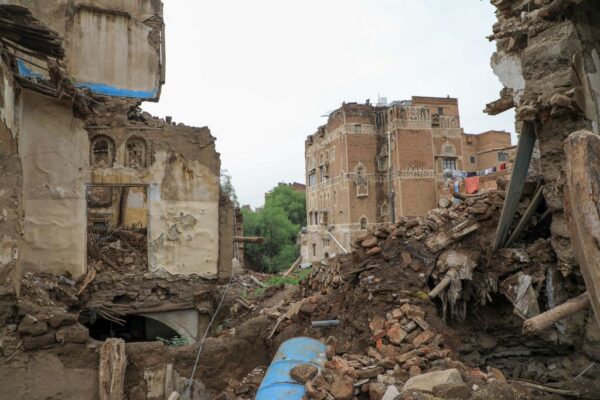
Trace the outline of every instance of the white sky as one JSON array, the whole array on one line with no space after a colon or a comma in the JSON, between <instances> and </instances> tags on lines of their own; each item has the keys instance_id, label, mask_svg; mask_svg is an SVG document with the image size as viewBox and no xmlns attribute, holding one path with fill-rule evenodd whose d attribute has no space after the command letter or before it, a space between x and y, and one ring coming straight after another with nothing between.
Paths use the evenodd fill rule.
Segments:
<instances>
[{"instance_id":1,"label":"white sky","mask_svg":"<svg viewBox=\"0 0 600 400\"><path fill-rule=\"evenodd\" d=\"M230 171L241 204L262 205L265 193L279 182L304 182L304 139L327 120L322 115L336 108L344 101L376 101L379 93L390 101L408 99L413 95L458 97L462 124L468 134L493 129L514 131L514 116L511 111L492 118L482 113L486 103L498 98L501 86L488 64L495 46L486 39L495 21L493 7L485 0L227 0L187 1L165 0L167 55L167 79L159 104L145 103L143 108L158 116L172 115L174 121L196 126L208 126L217 140L217 151L221 153L222 167Z\"/></svg>"}]
</instances>

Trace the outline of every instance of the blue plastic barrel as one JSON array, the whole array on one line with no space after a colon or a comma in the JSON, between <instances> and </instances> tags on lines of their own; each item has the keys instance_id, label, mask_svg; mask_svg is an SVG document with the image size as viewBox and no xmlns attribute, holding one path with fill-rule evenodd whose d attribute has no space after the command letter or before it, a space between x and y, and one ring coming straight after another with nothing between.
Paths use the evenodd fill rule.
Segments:
<instances>
[{"instance_id":1,"label":"blue plastic barrel","mask_svg":"<svg viewBox=\"0 0 600 400\"><path fill-rule=\"evenodd\" d=\"M305 393L304 385L292 379L289 374L290 370L298 365L310 363L320 369L323 367L326 360L326 346L317 340L305 337L296 337L288 340L282 343L268 369L256 395L256 400L301 400Z\"/></svg>"}]
</instances>

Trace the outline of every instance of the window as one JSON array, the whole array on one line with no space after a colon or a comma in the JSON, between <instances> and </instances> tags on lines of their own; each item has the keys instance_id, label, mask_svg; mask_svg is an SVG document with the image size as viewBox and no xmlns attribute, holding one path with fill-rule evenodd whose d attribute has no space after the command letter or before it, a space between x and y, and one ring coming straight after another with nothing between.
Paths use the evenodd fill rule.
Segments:
<instances>
[{"instance_id":1,"label":"window","mask_svg":"<svg viewBox=\"0 0 600 400\"><path fill-rule=\"evenodd\" d=\"M361 124L355 124L353 128L354 133L360 134L362 130L361 128Z\"/></svg>"},{"instance_id":2,"label":"window","mask_svg":"<svg viewBox=\"0 0 600 400\"><path fill-rule=\"evenodd\" d=\"M316 243L313 243L312 246L313 256L316 256Z\"/></svg>"},{"instance_id":3,"label":"window","mask_svg":"<svg viewBox=\"0 0 600 400\"><path fill-rule=\"evenodd\" d=\"M474 156L470 156L470 162L471 164L475 164L476 162L476 157Z\"/></svg>"},{"instance_id":4,"label":"window","mask_svg":"<svg viewBox=\"0 0 600 400\"><path fill-rule=\"evenodd\" d=\"M387 202L385 202L381 205L380 209L380 213L382 217L386 217L388 214L388 206Z\"/></svg>"},{"instance_id":5,"label":"window","mask_svg":"<svg viewBox=\"0 0 600 400\"><path fill-rule=\"evenodd\" d=\"M437 110L438 115L444 115L444 108L442 107L438 107L438 112Z\"/></svg>"},{"instance_id":6,"label":"window","mask_svg":"<svg viewBox=\"0 0 600 400\"><path fill-rule=\"evenodd\" d=\"M367 177L366 170L365 166L360 162L355 168L355 174L356 196L361 197L368 196L368 182Z\"/></svg>"},{"instance_id":7,"label":"window","mask_svg":"<svg viewBox=\"0 0 600 400\"><path fill-rule=\"evenodd\" d=\"M328 225L329 220L328 219L328 213L327 211L323 211L322 214L321 219L322 225Z\"/></svg>"},{"instance_id":8,"label":"window","mask_svg":"<svg viewBox=\"0 0 600 400\"><path fill-rule=\"evenodd\" d=\"M127 151L126 156L126 166L134 168L146 167L146 144L144 140L140 138L130 138L127 142L126 147Z\"/></svg>"},{"instance_id":9,"label":"window","mask_svg":"<svg viewBox=\"0 0 600 400\"><path fill-rule=\"evenodd\" d=\"M362 217L360 220L360 229L362 230L366 230L368 225L367 219L366 217Z\"/></svg>"},{"instance_id":10,"label":"window","mask_svg":"<svg viewBox=\"0 0 600 400\"><path fill-rule=\"evenodd\" d=\"M448 169L452 170L456 170L456 159L454 158L443 158L442 161L442 165L444 170Z\"/></svg>"},{"instance_id":11,"label":"window","mask_svg":"<svg viewBox=\"0 0 600 400\"><path fill-rule=\"evenodd\" d=\"M316 185L317 181L316 173L314 170L309 174L308 179L308 185L309 187L314 186Z\"/></svg>"},{"instance_id":12,"label":"window","mask_svg":"<svg viewBox=\"0 0 600 400\"><path fill-rule=\"evenodd\" d=\"M323 238L322 241L322 246L324 247L328 247L330 244L330 240L328 239Z\"/></svg>"},{"instance_id":13,"label":"window","mask_svg":"<svg viewBox=\"0 0 600 400\"><path fill-rule=\"evenodd\" d=\"M504 162L508 161L508 153L506 152L498 152L498 161L500 162Z\"/></svg>"},{"instance_id":14,"label":"window","mask_svg":"<svg viewBox=\"0 0 600 400\"><path fill-rule=\"evenodd\" d=\"M93 138L91 142L91 156L90 163L92 167L112 167L114 162L115 154L115 145L112 139L104 135L100 135Z\"/></svg>"}]
</instances>

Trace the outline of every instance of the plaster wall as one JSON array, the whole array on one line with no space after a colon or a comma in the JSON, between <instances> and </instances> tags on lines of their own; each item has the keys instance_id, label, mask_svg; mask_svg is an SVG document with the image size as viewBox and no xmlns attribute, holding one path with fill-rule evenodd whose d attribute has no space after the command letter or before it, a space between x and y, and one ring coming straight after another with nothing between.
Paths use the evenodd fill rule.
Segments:
<instances>
[{"instance_id":1,"label":"plaster wall","mask_svg":"<svg viewBox=\"0 0 600 400\"><path fill-rule=\"evenodd\" d=\"M153 17L162 18L162 2L155 0L97 0L90 2L75 0L0 0L0 4L16 4L28 8L34 16L63 37L66 56L64 60L68 75L76 81L78 85L88 87L95 92L108 95L150 99L158 99L163 65L161 58L162 35L160 29L145 22Z\"/></svg>"},{"instance_id":2,"label":"plaster wall","mask_svg":"<svg viewBox=\"0 0 600 400\"><path fill-rule=\"evenodd\" d=\"M23 206L24 216L23 227L24 235L19 251L19 263L24 271L41 271L59 274L70 273L74 278L86 273L86 217L85 184L89 176L88 160L89 148L88 136L81 121L73 117L69 104L52 99L24 90L21 94L20 111L19 152L23 170Z\"/></svg>"}]
</instances>

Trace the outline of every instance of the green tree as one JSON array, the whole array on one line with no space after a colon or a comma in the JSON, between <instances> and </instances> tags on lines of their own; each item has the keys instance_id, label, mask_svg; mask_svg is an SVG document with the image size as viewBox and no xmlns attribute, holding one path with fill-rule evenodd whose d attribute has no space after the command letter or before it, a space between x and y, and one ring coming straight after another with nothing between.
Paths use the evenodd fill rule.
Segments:
<instances>
[{"instance_id":1,"label":"green tree","mask_svg":"<svg viewBox=\"0 0 600 400\"><path fill-rule=\"evenodd\" d=\"M239 203L237 195L234 187L232 183L232 177L226 168L221 171L220 181L222 190L230 199L235 207L239 207Z\"/></svg>"},{"instance_id":2,"label":"green tree","mask_svg":"<svg viewBox=\"0 0 600 400\"><path fill-rule=\"evenodd\" d=\"M287 215L289 220L293 223L300 226L300 227L306 225L306 198L304 193L297 192L290 187L284 184L279 184L279 185L267 193L265 207L269 206L274 207L281 207Z\"/></svg>"},{"instance_id":3,"label":"green tree","mask_svg":"<svg viewBox=\"0 0 600 400\"><path fill-rule=\"evenodd\" d=\"M247 209L242 209L244 220L244 236L262 236L266 240L261 244L250 244L245 247L245 256L258 270L268 272L277 272L289 267L298 256L299 250L296 240L301 227L305 221L305 196L301 193L297 193L287 186L279 185L267 194L264 207L254 211Z\"/></svg>"}]
</instances>

